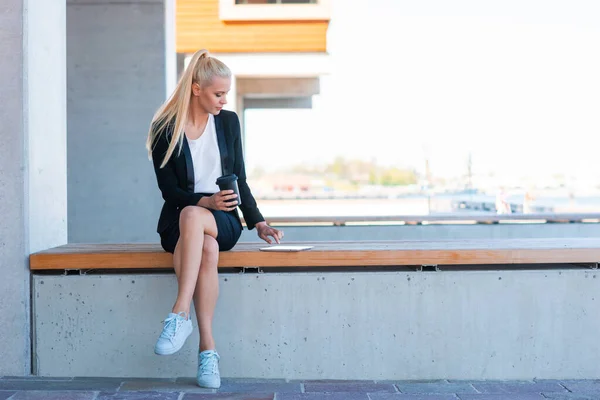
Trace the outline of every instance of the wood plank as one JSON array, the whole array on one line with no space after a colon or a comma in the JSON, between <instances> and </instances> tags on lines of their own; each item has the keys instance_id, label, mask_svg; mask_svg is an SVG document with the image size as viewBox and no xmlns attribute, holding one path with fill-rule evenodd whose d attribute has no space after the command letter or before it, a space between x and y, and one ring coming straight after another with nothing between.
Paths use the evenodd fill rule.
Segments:
<instances>
[{"instance_id":1,"label":"wood plank","mask_svg":"<svg viewBox=\"0 0 600 400\"><path fill-rule=\"evenodd\" d=\"M267 244L255 243L239 243L233 250L220 253L219 267L333 267L356 266L392 266L432 264L443 265L523 264L582 263L595 263L600 261L600 238L570 238L566 239L516 239L470 240L459 239L428 241L351 241L329 242L286 242L286 244L314 245L313 250L293 253L270 253L258 251ZM72 244L58 247L30 255L30 270L97 269L140 269L172 268L172 256L162 250L159 244Z\"/></svg>"}]
</instances>

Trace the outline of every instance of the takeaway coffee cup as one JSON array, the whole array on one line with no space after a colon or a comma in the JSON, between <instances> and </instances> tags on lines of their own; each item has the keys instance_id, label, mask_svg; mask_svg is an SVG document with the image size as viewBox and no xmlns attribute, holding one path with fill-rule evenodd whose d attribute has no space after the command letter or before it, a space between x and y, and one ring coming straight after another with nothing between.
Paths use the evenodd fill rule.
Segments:
<instances>
[{"instance_id":1,"label":"takeaway coffee cup","mask_svg":"<svg viewBox=\"0 0 600 400\"><path fill-rule=\"evenodd\" d=\"M229 175L221 176L216 180L216 184L218 185L220 190L233 190L235 194L237 194L237 206L241 205L241 200L239 192L238 184L237 180L238 178L234 173Z\"/></svg>"}]
</instances>

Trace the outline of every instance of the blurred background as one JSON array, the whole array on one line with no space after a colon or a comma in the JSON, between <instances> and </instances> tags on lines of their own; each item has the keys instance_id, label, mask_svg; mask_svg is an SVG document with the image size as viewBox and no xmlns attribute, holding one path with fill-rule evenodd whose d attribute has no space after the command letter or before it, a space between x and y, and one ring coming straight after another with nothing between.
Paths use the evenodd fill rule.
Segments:
<instances>
[{"instance_id":1,"label":"blurred background","mask_svg":"<svg viewBox=\"0 0 600 400\"><path fill-rule=\"evenodd\" d=\"M600 52L600 3L590 0L567 1L509 0L500 2L423 0L190 0L102 2L68 0L67 5L68 242L129 241L156 241L155 225L162 200L143 145L152 114L171 91L194 51L205 48L227 64L235 75L227 108L238 112L242 125L247 174L260 208L267 219L350 216L365 219L381 216L487 215L541 213L596 213L600 205L600 162L596 156L600 123Z\"/></svg>"}]
</instances>

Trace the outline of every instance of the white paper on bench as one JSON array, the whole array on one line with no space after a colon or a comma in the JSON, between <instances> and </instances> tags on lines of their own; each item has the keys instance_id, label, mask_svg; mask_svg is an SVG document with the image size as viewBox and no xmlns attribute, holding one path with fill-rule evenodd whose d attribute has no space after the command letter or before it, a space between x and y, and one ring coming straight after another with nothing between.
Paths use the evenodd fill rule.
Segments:
<instances>
[{"instance_id":1,"label":"white paper on bench","mask_svg":"<svg viewBox=\"0 0 600 400\"><path fill-rule=\"evenodd\" d=\"M279 245L275 246L260 248L261 251L290 252L308 250L314 247L315 246L300 246L282 245Z\"/></svg>"}]
</instances>

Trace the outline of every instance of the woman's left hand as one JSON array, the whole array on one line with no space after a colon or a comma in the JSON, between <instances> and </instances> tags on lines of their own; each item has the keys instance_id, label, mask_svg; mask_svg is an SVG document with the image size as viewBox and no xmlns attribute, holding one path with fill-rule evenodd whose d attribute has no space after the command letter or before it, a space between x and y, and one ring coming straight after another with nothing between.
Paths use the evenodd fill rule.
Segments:
<instances>
[{"instance_id":1,"label":"woman's left hand","mask_svg":"<svg viewBox=\"0 0 600 400\"><path fill-rule=\"evenodd\" d=\"M269 236L273 237L276 243L279 244L284 235L283 231L274 228L269 226L266 222L263 221L256 224L257 232L259 237L271 245L272 242Z\"/></svg>"}]
</instances>

